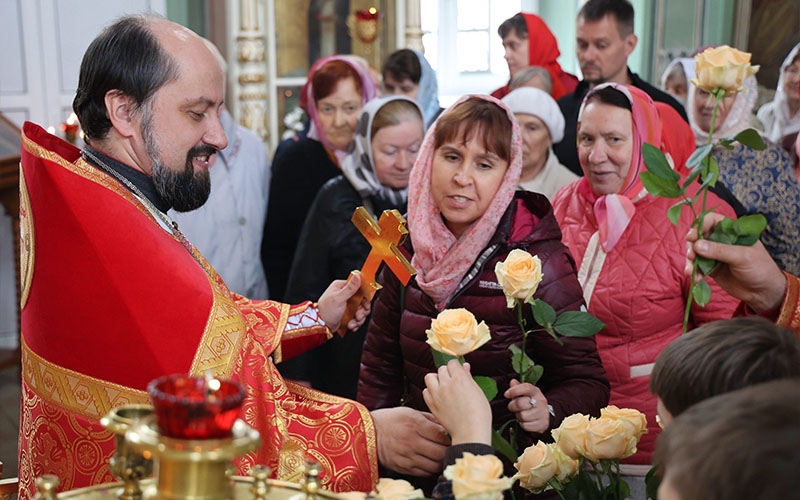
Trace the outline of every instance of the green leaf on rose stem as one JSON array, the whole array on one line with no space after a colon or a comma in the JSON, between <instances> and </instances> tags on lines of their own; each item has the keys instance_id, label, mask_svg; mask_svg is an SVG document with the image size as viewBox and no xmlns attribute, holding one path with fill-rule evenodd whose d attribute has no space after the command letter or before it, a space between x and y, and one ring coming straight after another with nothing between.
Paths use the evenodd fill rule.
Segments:
<instances>
[{"instance_id":1,"label":"green leaf on rose stem","mask_svg":"<svg viewBox=\"0 0 800 500\"><path fill-rule=\"evenodd\" d=\"M700 164L703 159L709 155L713 145L707 144L697 148L692 154L689 158L686 163L686 167L689 168L693 167L696 165Z\"/></svg>"},{"instance_id":2,"label":"green leaf on rose stem","mask_svg":"<svg viewBox=\"0 0 800 500\"><path fill-rule=\"evenodd\" d=\"M734 225L737 235L737 239L733 244L745 246L750 246L756 243L766 227L767 222L765 217L761 214L754 214L741 217L735 221Z\"/></svg>"},{"instance_id":3,"label":"green leaf on rose stem","mask_svg":"<svg viewBox=\"0 0 800 500\"><path fill-rule=\"evenodd\" d=\"M677 182L680 178L679 174L673 170L662 151L649 143L642 143L642 151L643 159L648 171L660 178L665 180L669 180Z\"/></svg>"},{"instance_id":4,"label":"green leaf on rose stem","mask_svg":"<svg viewBox=\"0 0 800 500\"><path fill-rule=\"evenodd\" d=\"M492 435L491 444L494 450L503 455L513 463L517 461L517 453L513 446L501 435L496 430L492 430Z\"/></svg>"},{"instance_id":5,"label":"green leaf on rose stem","mask_svg":"<svg viewBox=\"0 0 800 500\"><path fill-rule=\"evenodd\" d=\"M683 199L675 204L667 210L667 218L671 221L673 225L677 227L679 222L681 213L683 206L689 204L690 200Z\"/></svg>"},{"instance_id":6,"label":"green leaf on rose stem","mask_svg":"<svg viewBox=\"0 0 800 500\"><path fill-rule=\"evenodd\" d=\"M432 349L432 353L435 366L438 368L447 364L450 360L457 359L457 357Z\"/></svg>"},{"instance_id":7,"label":"green leaf on rose stem","mask_svg":"<svg viewBox=\"0 0 800 500\"><path fill-rule=\"evenodd\" d=\"M766 145L761 137L756 130L749 128L739 133L733 138L738 142L755 150L762 150L766 148Z\"/></svg>"},{"instance_id":8,"label":"green leaf on rose stem","mask_svg":"<svg viewBox=\"0 0 800 500\"><path fill-rule=\"evenodd\" d=\"M734 142L734 138L732 135L731 137L720 140L718 144L723 147L724 147L729 150L731 150L735 149L733 145L731 144Z\"/></svg>"},{"instance_id":9,"label":"green leaf on rose stem","mask_svg":"<svg viewBox=\"0 0 800 500\"><path fill-rule=\"evenodd\" d=\"M560 345L563 346L564 344L560 337L559 336L555 331L552 323L547 323L544 327L545 331Z\"/></svg>"},{"instance_id":10,"label":"green leaf on rose stem","mask_svg":"<svg viewBox=\"0 0 800 500\"><path fill-rule=\"evenodd\" d=\"M606 325L591 314L587 312L579 311L568 311L559 315L552 327L561 335L567 337L589 337L601 331Z\"/></svg>"},{"instance_id":11,"label":"green leaf on rose stem","mask_svg":"<svg viewBox=\"0 0 800 500\"><path fill-rule=\"evenodd\" d=\"M647 473L645 477L646 496L648 500L657 500L657 492L661 482L661 477L657 473L657 467L653 466Z\"/></svg>"},{"instance_id":12,"label":"green leaf on rose stem","mask_svg":"<svg viewBox=\"0 0 800 500\"><path fill-rule=\"evenodd\" d=\"M625 480L621 479L619 481L619 495L618 497L620 500L629 498L631 493L630 488L628 484Z\"/></svg>"},{"instance_id":13,"label":"green leaf on rose stem","mask_svg":"<svg viewBox=\"0 0 800 500\"><path fill-rule=\"evenodd\" d=\"M704 162L705 167L702 173L703 179L700 192L705 188L709 186L714 187L718 178L719 174L719 166L716 160L712 157L708 157Z\"/></svg>"},{"instance_id":14,"label":"green leaf on rose stem","mask_svg":"<svg viewBox=\"0 0 800 500\"><path fill-rule=\"evenodd\" d=\"M483 391L488 401L492 401L496 396L498 392L497 384L495 380L489 377L483 376L473 376L473 379L476 383Z\"/></svg>"},{"instance_id":15,"label":"green leaf on rose stem","mask_svg":"<svg viewBox=\"0 0 800 500\"><path fill-rule=\"evenodd\" d=\"M702 169L702 165L697 165L689 170L690 174L689 175L684 182L682 186L684 189L694 182L700 174Z\"/></svg>"},{"instance_id":16,"label":"green leaf on rose stem","mask_svg":"<svg viewBox=\"0 0 800 500\"><path fill-rule=\"evenodd\" d=\"M682 195L682 191L677 181L663 179L648 171L638 173L648 193L654 196L657 196L669 198L676 198Z\"/></svg>"},{"instance_id":17,"label":"green leaf on rose stem","mask_svg":"<svg viewBox=\"0 0 800 500\"><path fill-rule=\"evenodd\" d=\"M508 348L511 353L512 363L512 367L515 372L520 375L520 376L528 371L530 367L534 365L534 363L527 354L522 351L520 347L515 344L511 344Z\"/></svg>"},{"instance_id":18,"label":"green leaf on rose stem","mask_svg":"<svg viewBox=\"0 0 800 500\"><path fill-rule=\"evenodd\" d=\"M529 383L533 385L536 385L542 376L544 369L542 365L532 365L526 373L521 376L521 382L525 383Z\"/></svg>"},{"instance_id":19,"label":"green leaf on rose stem","mask_svg":"<svg viewBox=\"0 0 800 500\"><path fill-rule=\"evenodd\" d=\"M719 263L717 260L704 257L698 255L695 260L696 260L698 266L698 270L702 275L707 276L711 274L715 270ZM702 278L702 276L699 277Z\"/></svg>"},{"instance_id":20,"label":"green leaf on rose stem","mask_svg":"<svg viewBox=\"0 0 800 500\"><path fill-rule=\"evenodd\" d=\"M693 295L695 302L702 307L705 307L710 300L711 296L711 289L708 283L704 278L700 277L695 284Z\"/></svg>"},{"instance_id":21,"label":"green leaf on rose stem","mask_svg":"<svg viewBox=\"0 0 800 500\"><path fill-rule=\"evenodd\" d=\"M535 321L540 325L546 328L548 324L552 324L556 319L556 311L548 304L540 299L535 299L531 305L532 310Z\"/></svg>"}]
</instances>

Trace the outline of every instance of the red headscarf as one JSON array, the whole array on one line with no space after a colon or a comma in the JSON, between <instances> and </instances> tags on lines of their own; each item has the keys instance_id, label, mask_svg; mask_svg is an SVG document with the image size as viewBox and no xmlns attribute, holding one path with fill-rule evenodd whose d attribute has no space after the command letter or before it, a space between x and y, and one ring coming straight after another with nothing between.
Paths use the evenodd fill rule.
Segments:
<instances>
[{"instance_id":1,"label":"red headscarf","mask_svg":"<svg viewBox=\"0 0 800 500\"><path fill-rule=\"evenodd\" d=\"M541 18L533 13L520 13L524 17L528 28L529 60L529 66L539 66L545 68L550 74L552 81L552 87L551 96L556 100L565 95L573 92L578 84L578 80L574 75L564 72L557 60L560 54L556 38ZM491 95L499 99L509 93L509 84L494 91Z\"/></svg>"},{"instance_id":2,"label":"red headscarf","mask_svg":"<svg viewBox=\"0 0 800 500\"><path fill-rule=\"evenodd\" d=\"M695 150L695 139L693 131L689 125L674 108L667 104L662 102L654 102L655 106L660 116L662 124L662 136L663 146L662 150L669 154L673 161L673 169L683 177L687 175L686 162Z\"/></svg>"},{"instance_id":3,"label":"red headscarf","mask_svg":"<svg viewBox=\"0 0 800 500\"><path fill-rule=\"evenodd\" d=\"M642 146L645 142L656 146L663 150L662 135L662 125L658 110L650 96L640 89L615 83L605 83L594 88L612 87L625 95L632 106L633 140L633 147L630 167L619 192L611 194L601 195L596 194L585 176L581 179L578 191L583 197L592 202L598 225L600 243L606 254L612 250L627 227L635 212L634 202L647 194L638 173L646 170L642 153ZM586 101L584 98L578 118L578 136L580 133L580 125Z\"/></svg>"}]
</instances>

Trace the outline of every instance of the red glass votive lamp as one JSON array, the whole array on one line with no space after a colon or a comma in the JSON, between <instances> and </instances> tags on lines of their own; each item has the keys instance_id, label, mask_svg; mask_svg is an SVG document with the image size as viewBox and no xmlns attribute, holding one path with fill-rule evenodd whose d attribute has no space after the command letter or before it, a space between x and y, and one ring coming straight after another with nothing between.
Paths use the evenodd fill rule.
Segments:
<instances>
[{"instance_id":1,"label":"red glass votive lamp","mask_svg":"<svg viewBox=\"0 0 800 500\"><path fill-rule=\"evenodd\" d=\"M148 384L148 391L152 399L157 423L160 433L165 436L181 439L219 439L231 437L233 424L238 416L245 393L241 385L235 382L211 378L191 377L187 375L175 374L155 379Z\"/></svg>"},{"instance_id":2,"label":"red glass votive lamp","mask_svg":"<svg viewBox=\"0 0 800 500\"><path fill-rule=\"evenodd\" d=\"M371 7L368 9L356 11L355 15L356 23L355 21L356 34L363 43L370 44L377 38L379 13L375 7Z\"/></svg>"}]
</instances>

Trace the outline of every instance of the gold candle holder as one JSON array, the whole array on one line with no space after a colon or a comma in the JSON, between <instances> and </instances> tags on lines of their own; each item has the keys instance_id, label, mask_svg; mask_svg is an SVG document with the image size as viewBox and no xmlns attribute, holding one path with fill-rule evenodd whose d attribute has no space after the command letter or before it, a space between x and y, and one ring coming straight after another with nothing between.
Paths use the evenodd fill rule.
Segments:
<instances>
[{"instance_id":1,"label":"gold candle holder","mask_svg":"<svg viewBox=\"0 0 800 500\"><path fill-rule=\"evenodd\" d=\"M159 434L153 420L149 419L139 422L126 432L125 437L129 445L134 449L144 454L149 453L157 463L156 478L157 499L166 500L219 500L234 498L234 487L231 479L233 472L232 459L255 449L261 444L259 433L238 419L232 428L232 438L199 440L189 440L166 437Z\"/></svg>"},{"instance_id":2,"label":"gold candle holder","mask_svg":"<svg viewBox=\"0 0 800 500\"><path fill-rule=\"evenodd\" d=\"M124 485L119 500L140 500L142 496L142 491L139 485L139 481L152 475L153 471L153 462L148 452L147 458L140 452L131 447L125 439L126 432L142 419L150 417L153 413L153 407L149 405L123 405L112 410L101 419L101 425L116 435L116 454L110 459L109 468L112 475L123 481Z\"/></svg>"}]
</instances>

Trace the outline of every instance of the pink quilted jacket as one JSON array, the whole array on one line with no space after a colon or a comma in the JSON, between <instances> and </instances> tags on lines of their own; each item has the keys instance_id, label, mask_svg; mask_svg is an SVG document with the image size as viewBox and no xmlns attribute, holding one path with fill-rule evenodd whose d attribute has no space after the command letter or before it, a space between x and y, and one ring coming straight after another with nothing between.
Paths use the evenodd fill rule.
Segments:
<instances>
[{"instance_id":1,"label":"pink quilted jacket","mask_svg":"<svg viewBox=\"0 0 800 500\"><path fill-rule=\"evenodd\" d=\"M555 214L563 234L563 240L575 259L589 312L607 324L607 328L595 336L599 353L611 385L610 404L620 407L636 408L647 416L649 432L640 441L639 452L626 461L633 464L650 464L659 428L656 422L656 399L649 391L649 375L657 356L666 345L681 334L689 279L684 273L686 245L685 236L691 223L691 212L683 210L678 228L669 222L665 214L675 200L647 195L636 203L636 212L628 227L617 244L603 260L603 251L599 244L590 246L590 240L598 228L591 203L577 192L580 179L560 189L553 202ZM721 289L712 279L708 279L712 292L712 299L704 308L692 305L689 329L711 321L731 317L738 302ZM716 212L735 218L732 208L709 192L707 207L716 207Z\"/></svg>"}]
</instances>

